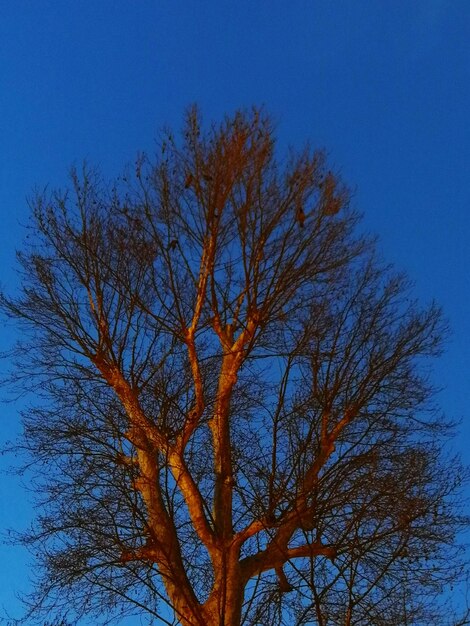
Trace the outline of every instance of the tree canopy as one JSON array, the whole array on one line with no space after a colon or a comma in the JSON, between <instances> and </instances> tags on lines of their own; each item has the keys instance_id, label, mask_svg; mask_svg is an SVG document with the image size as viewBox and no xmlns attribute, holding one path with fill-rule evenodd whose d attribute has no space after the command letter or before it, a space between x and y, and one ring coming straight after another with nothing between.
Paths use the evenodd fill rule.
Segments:
<instances>
[{"instance_id":1,"label":"tree canopy","mask_svg":"<svg viewBox=\"0 0 470 626\"><path fill-rule=\"evenodd\" d=\"M65 614L72 621L88 614L104 621L140 612L158 624L171 623L165 603L181 626L370 625L443 624L447 609L439 599L445 586L460 575L463 557L454 538L467 521L459 507L459 486L465 472L458 460L444 455L442 445L450 426L433 404L427 358L438 355L446 328L438 306L421 307L412 296L408 280L378 258L372 239L360 235L347 188L330 168L323 153L307 149L279 157L271 121L263 111L239 112L218 125L203 129L198 111L189 111L181 138L166 132L154 159L141 155L127 173L109 184L91 168L72 172L70 189L40 193L32 199L33 231L19 259L23 269L21 294L2 297L3 310L22 326L22 338L17 350L16 382L38 399L24 415L24 436L20 446L36 469L34 488L40 503L38 518L21 540L33 550L38 562L37 587L30 600L32 613Z\"/></svg>"}]
</instances>

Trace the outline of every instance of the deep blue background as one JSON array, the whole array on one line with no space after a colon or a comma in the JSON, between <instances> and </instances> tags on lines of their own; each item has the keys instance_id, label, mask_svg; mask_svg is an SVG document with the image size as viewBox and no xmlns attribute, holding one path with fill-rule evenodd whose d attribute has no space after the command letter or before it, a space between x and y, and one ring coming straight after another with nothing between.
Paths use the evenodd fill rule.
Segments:
<instances>
[{"instance_id":1,"label":"deep blue background","mask_svg":"<svg viewBox=\"0 0 470 626\"><path fill-rule=\"evenodd\" d=\"M152 151L158 130L165 124L179 129L186 107L196 101L207 119L217 119L239 107L263 103L276 119L280 146L310 144L327 149L331 160L355 190L354 203L365 214L364 229L380 234L380 247L385 257L409 273L422 300L437 299L444 307L454 332L445 356L435 365L435 381L444 388L439 400L449 416L462 420L461 434L454 445L470 463L467 441L470 435L468 374L470 357L469 241L470 237L470 3L466 0L345 1L286 0L160 0L0 0L0 282L5 289L15 289L14 248L21 248L28 211L25 198L35 185L64 185L70 165L86 159L101 166L106 175L114 175L141 150ZM13 593L27 587L28 557L19 549L0 545L0 605L13 614L19 609ZM28 497L15 478L0 476L0 527L24 525L32 518ZM12 439L18 431L18 402L1 407L0 440ZM3 348L14 339L9 329L0 329Z\"/></svg>"}]
</instances>

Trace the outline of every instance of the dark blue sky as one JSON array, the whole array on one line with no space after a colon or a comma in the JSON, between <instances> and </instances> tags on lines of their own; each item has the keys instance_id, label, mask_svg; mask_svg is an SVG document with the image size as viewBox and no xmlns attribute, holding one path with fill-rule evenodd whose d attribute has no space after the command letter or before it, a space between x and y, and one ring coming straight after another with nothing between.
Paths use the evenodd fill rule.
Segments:
<instances>
[{"instance_id":1,"label":"dark blue sky","mask_svg":"<svg viewBox=\"0 0 470 626\"><path fill-rule=\"evenodd\" d=\"M410 274L423 301L435 298L445 307L453 332L446 354L435 366L435 380L443 389L440 401L448 416L464 420L455 446L470 463L470 432L468 375L470 360L470 116L470 3L466 0L339 0L335 2L311 0L179 0L79 0L0 0L0 267L2 287L14 289L14 251L21 246L28 214L26 197L34 186L64 184L69 166L85 158L113 176L141 150L152 151L157 132L164 124L178 129L187 105L197 102L206 119L220 119L223 114L251 104L264 104L277 122L280 147L310 141L313 146L326 148L331 160L355 190L354 203L365 214L364 229L380 234L380 247L385 257ZM15 613L14 591L23 589L28 575L27 558L20 550L0 545L0 605ZM27 495L12 477L0 477L0 527L26 523L30 516ZM13 437L18 430L18 402L1 408L1 441ZM1 328L1 345L13 340L10 330Z\"/></svg>"}]
</instances>

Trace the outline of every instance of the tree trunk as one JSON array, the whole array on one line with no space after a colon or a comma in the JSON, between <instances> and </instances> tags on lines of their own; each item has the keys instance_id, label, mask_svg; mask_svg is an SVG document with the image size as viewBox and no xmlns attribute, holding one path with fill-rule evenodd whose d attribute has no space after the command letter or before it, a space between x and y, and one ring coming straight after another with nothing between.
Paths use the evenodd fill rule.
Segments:
<instances>
[{"instance_id":1,"label":"tree trunk","mask_svg":"<svg viewBox=\"0 0 470 626\"><path fill-rule=\"evenodd\" d=\"M222 552L220 556L220 560L216 565L216 578L212 592L205 604L203 608L207 621L207 626L239 626L241 621L241 615L244 593L245 582L243 579L239 561L239 554L238 550L226 551Z\"/></svg>"}]
</instances>

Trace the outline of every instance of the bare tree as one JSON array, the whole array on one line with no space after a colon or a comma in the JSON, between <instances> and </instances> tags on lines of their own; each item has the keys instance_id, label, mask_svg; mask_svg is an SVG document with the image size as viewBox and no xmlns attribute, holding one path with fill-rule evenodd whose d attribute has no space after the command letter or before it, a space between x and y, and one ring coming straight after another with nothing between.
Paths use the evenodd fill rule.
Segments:
<instances>
[{"instance_id":1,"label":"bare tree","mask_svg":"<svg viewBox=\"0 0 470 626\"><path fill-rule=\"evenodd\" d=\"M439 595L447 583L459 575L461 560L454 536L466 521L458 505L458 488L464 472L457 459L442 456L442 443L450 426L432 405L425 358L438 354L445 325L435 304L424 310L411 298L407 280L377 259L372 242L356 233L357 215L349 208L349 194L320 153L307 150L277 160L271 122L263 112L241 113L202 133L197 112L189 112L181 142L166 132L155 160L139 157L133 170L108 187L94 171L73 172L71 190L38 194L33 201L34 233L20 259L23 269L21 295L2 299L4 311L23 325L23 338L18 350L17 382L39 399L25 415L23 447L37 470L33 487L40 500L40 515L23 540L37 555L39 574L31 611L65 614L68 620L92 613L105 621L129 613L143 613L158 624L178 622L184 626L296 625L442 624ZM162 606L170 605L175 621Z\"/></svg>"}]
</instances>

